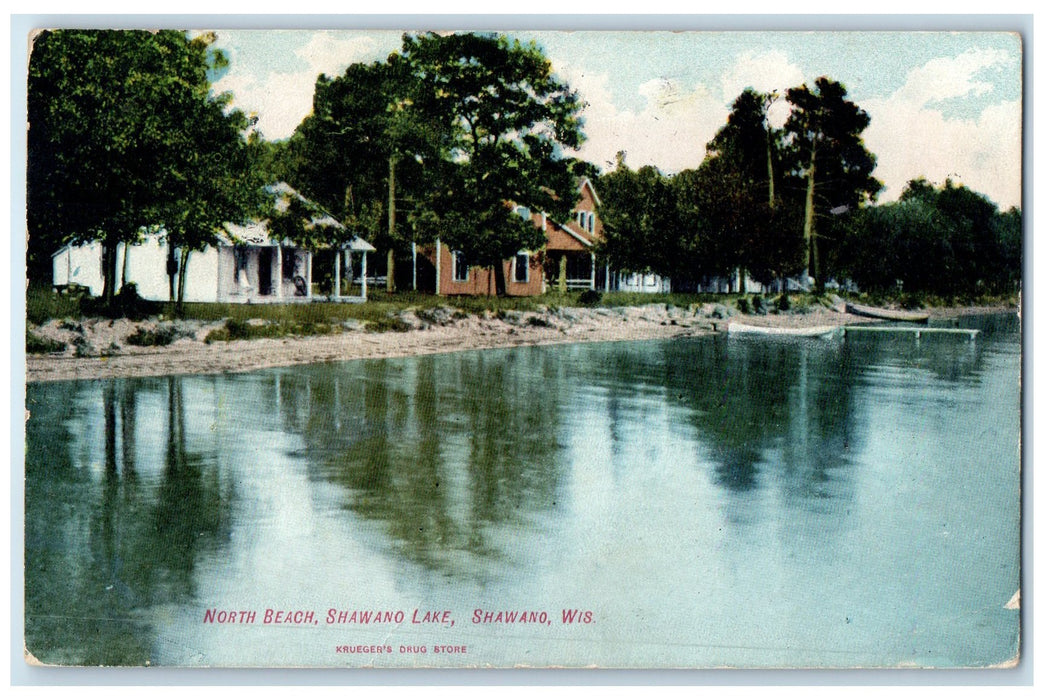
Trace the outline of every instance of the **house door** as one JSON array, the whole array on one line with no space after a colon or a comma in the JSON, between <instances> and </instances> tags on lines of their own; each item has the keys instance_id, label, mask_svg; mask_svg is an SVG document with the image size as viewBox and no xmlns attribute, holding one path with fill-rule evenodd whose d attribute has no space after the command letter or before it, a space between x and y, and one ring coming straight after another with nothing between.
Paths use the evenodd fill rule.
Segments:
<instances>
[{"instance_id":1,"label":"house door","mask_svg":"<svg viewBox=\"0 0 1044 700\"><path fill-rule=\"evenodd\" d=\"M260 295L265 296L272 294L272 248L268 247L260 248L258 262L259 285L258 290Z\"/></svg>"}]
</instances>

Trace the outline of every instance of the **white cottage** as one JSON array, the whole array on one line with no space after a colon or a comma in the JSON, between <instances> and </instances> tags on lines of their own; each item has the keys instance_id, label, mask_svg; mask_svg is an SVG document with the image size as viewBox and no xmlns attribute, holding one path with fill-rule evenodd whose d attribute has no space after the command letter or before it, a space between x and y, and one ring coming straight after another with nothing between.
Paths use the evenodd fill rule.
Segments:
<instances>
[{"instance_id":1,"label":"white cottage","mask_svg":"<svg viewBox=\"0 0 1044 700\"><path fill-rule=\"evenodd\" d=\"M184 301L191 302L271 303L313 300L313 252L273 238L270 234L268 219L241 226L226 222L227 236L221 236L218 245L190 253L186 272ZM171 271L177 281L180 270L168 271L169 249L164 231L146 234L142 242L134 245L120 244L117 250L118 283L123 282L125 269L127 283L135 283L140 297L156 301L170 300ZM356 235L345 244L333 250L333 278L322 298L338 301L364 301L366 297L366 256L376 249ZM77 285L87 288L93 296L103 291L102 243L92 242L78 246L67 245L53 255L53 280L56 287ZM285 182L266 188L274 196L277 211L285 211L292 196L307 201ZM327 227L344 231L343 225L325 213L317 213L304 228ZM360 289L358 295L344 289L342 280L353 281L353 254L361 261ZM175 248L173 260L181 259ZM308 201L309 207L316 210L317 206Z\"/></svg>"}]
</instances>

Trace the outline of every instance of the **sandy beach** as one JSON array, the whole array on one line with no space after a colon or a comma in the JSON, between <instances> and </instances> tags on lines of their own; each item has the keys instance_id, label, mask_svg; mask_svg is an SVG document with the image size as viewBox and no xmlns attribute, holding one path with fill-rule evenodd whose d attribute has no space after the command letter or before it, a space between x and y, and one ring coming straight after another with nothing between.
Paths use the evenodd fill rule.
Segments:
<instances>
[{"instance_id":1,"label":"sandy beach","mask_svg":"<svg viewBox=\"0 0 1044 700\"><path fill-rule=\"evenodd\" d=\"M819 307L808 312L761 316L731 313L721 305L707 304L687 309L659 304L635 307L575 308L463 317L446 312L437 321L423 320L408 311L401 316L410 331L369 332L360 328L347 328L338 334L247 340L204 342L209 332L223 326L223 322L177 321L180 338L166 346L138 347L125 340L139 328L153 330L161 324L155 320L135 322L124 319L88 319L72 324L53 320L30 330L39 336L66 343L66 351L26 356L26 382L237 372L273 367L368 358L384 358L529 345L678 338L726 331L730 318L746 324L780 327L805 327L867 323L870 319ZM1003 311L1007 309L967 307L932 311L933 318ZM89 351L75 353L76 342Z\"/></svg>"}]
</instances>

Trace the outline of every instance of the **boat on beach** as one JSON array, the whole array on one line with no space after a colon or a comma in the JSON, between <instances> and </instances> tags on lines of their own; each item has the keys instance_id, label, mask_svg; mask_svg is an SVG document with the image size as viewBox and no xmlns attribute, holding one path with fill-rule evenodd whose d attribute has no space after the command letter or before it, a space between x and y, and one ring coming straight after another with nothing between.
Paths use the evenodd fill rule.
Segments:
<instances>
[{"instance_id":1,"label":"boat on beach","mask_svg":"<svg viewBox=\"0 0 1044 700\"><path fill-rule=\"evenodd\" d=\"M730 321L727 332L731 335L737 334L746 335L762 335L788 337L802 337L811 338L829 336L840 330L840 326L832 325L826 325L803 327L782 327L750 325L735 321Z\"/></svg>"},{"instance_id":2,"label":"boat on beach","mask_svg":"<svg viewBox=\"0 0 1044 700\"><path fill-rule=\"evenodd\" d=\"M847 311L852 314L881 320L900 321L906 322L923 323L928 321L929 315L927 312L919 311L908 311L866 306L848 302L846 306Z\"/></svg>"}]
</instances>

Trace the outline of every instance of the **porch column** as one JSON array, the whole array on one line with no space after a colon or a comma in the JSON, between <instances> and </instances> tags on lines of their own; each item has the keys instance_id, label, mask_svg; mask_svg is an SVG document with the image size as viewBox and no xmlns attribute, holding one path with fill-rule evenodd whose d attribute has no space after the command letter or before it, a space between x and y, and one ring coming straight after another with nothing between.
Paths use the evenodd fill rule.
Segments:
<instances>
[{"instance_id":1,"label":"porch column","mask_svg":"<svg viewBox=\"0 0 1044 700\"><path fill-rule=\"evenodd\" d=\"M610 289L610 269L608 263L606 263L605 268L605 282L604 291L609 293Z\"/></svg>"},{"instance_id":2,"label":"porch column","mask_svg":"<svg viewBox=\"0 0 1044 700\"><path fill-rule=\"evenodd\" d=\"M364 250L362 254L361 273L361 288L363 301L366 301L367 291L367 251Z\"/></svg>"},{"instance_id":3,"label":"porch column","mask_svg":"<svg viewBox=\"0 0 1044 700\"><path fill-rule=\"evenodd\" d=\"M595 290L596 286L596 268L595 255L592 251L591 256L591 264L590 287L591 290Z\"/></svg>"},{"instance_id":4,"label":"porch column","mask_svg":"<svg viewBox=\"0 0 1044 700\"><path fill-rule=\"evenodd\" d=\"M275 286L277 298L282 299L283 295L282 280L283 282L283 261L282 248L281 244L277 244L277 265Z\"/></svg>"},{"instance_id":5,"label":"porch column","mask_svg":"<svg viewBox=\"0 0 1044 700\"><path fill-rule=\"evenodd\" d=\"M332 296L334 300L340 300L341 292L341 251L339 248L335 254L334 279L334 288Z\"/></svg>"},{"instance_id":6,"label":"porch column","mask_svg":"<svg viewBox=\"0 0 1044 700\"><path fill-rule=\"evenodd\" d=\"M312 273L313 253L309 250L307 259L306 276L307 277L306 298L311 299L312 297Z\"/></svg>"}]
</instances>

